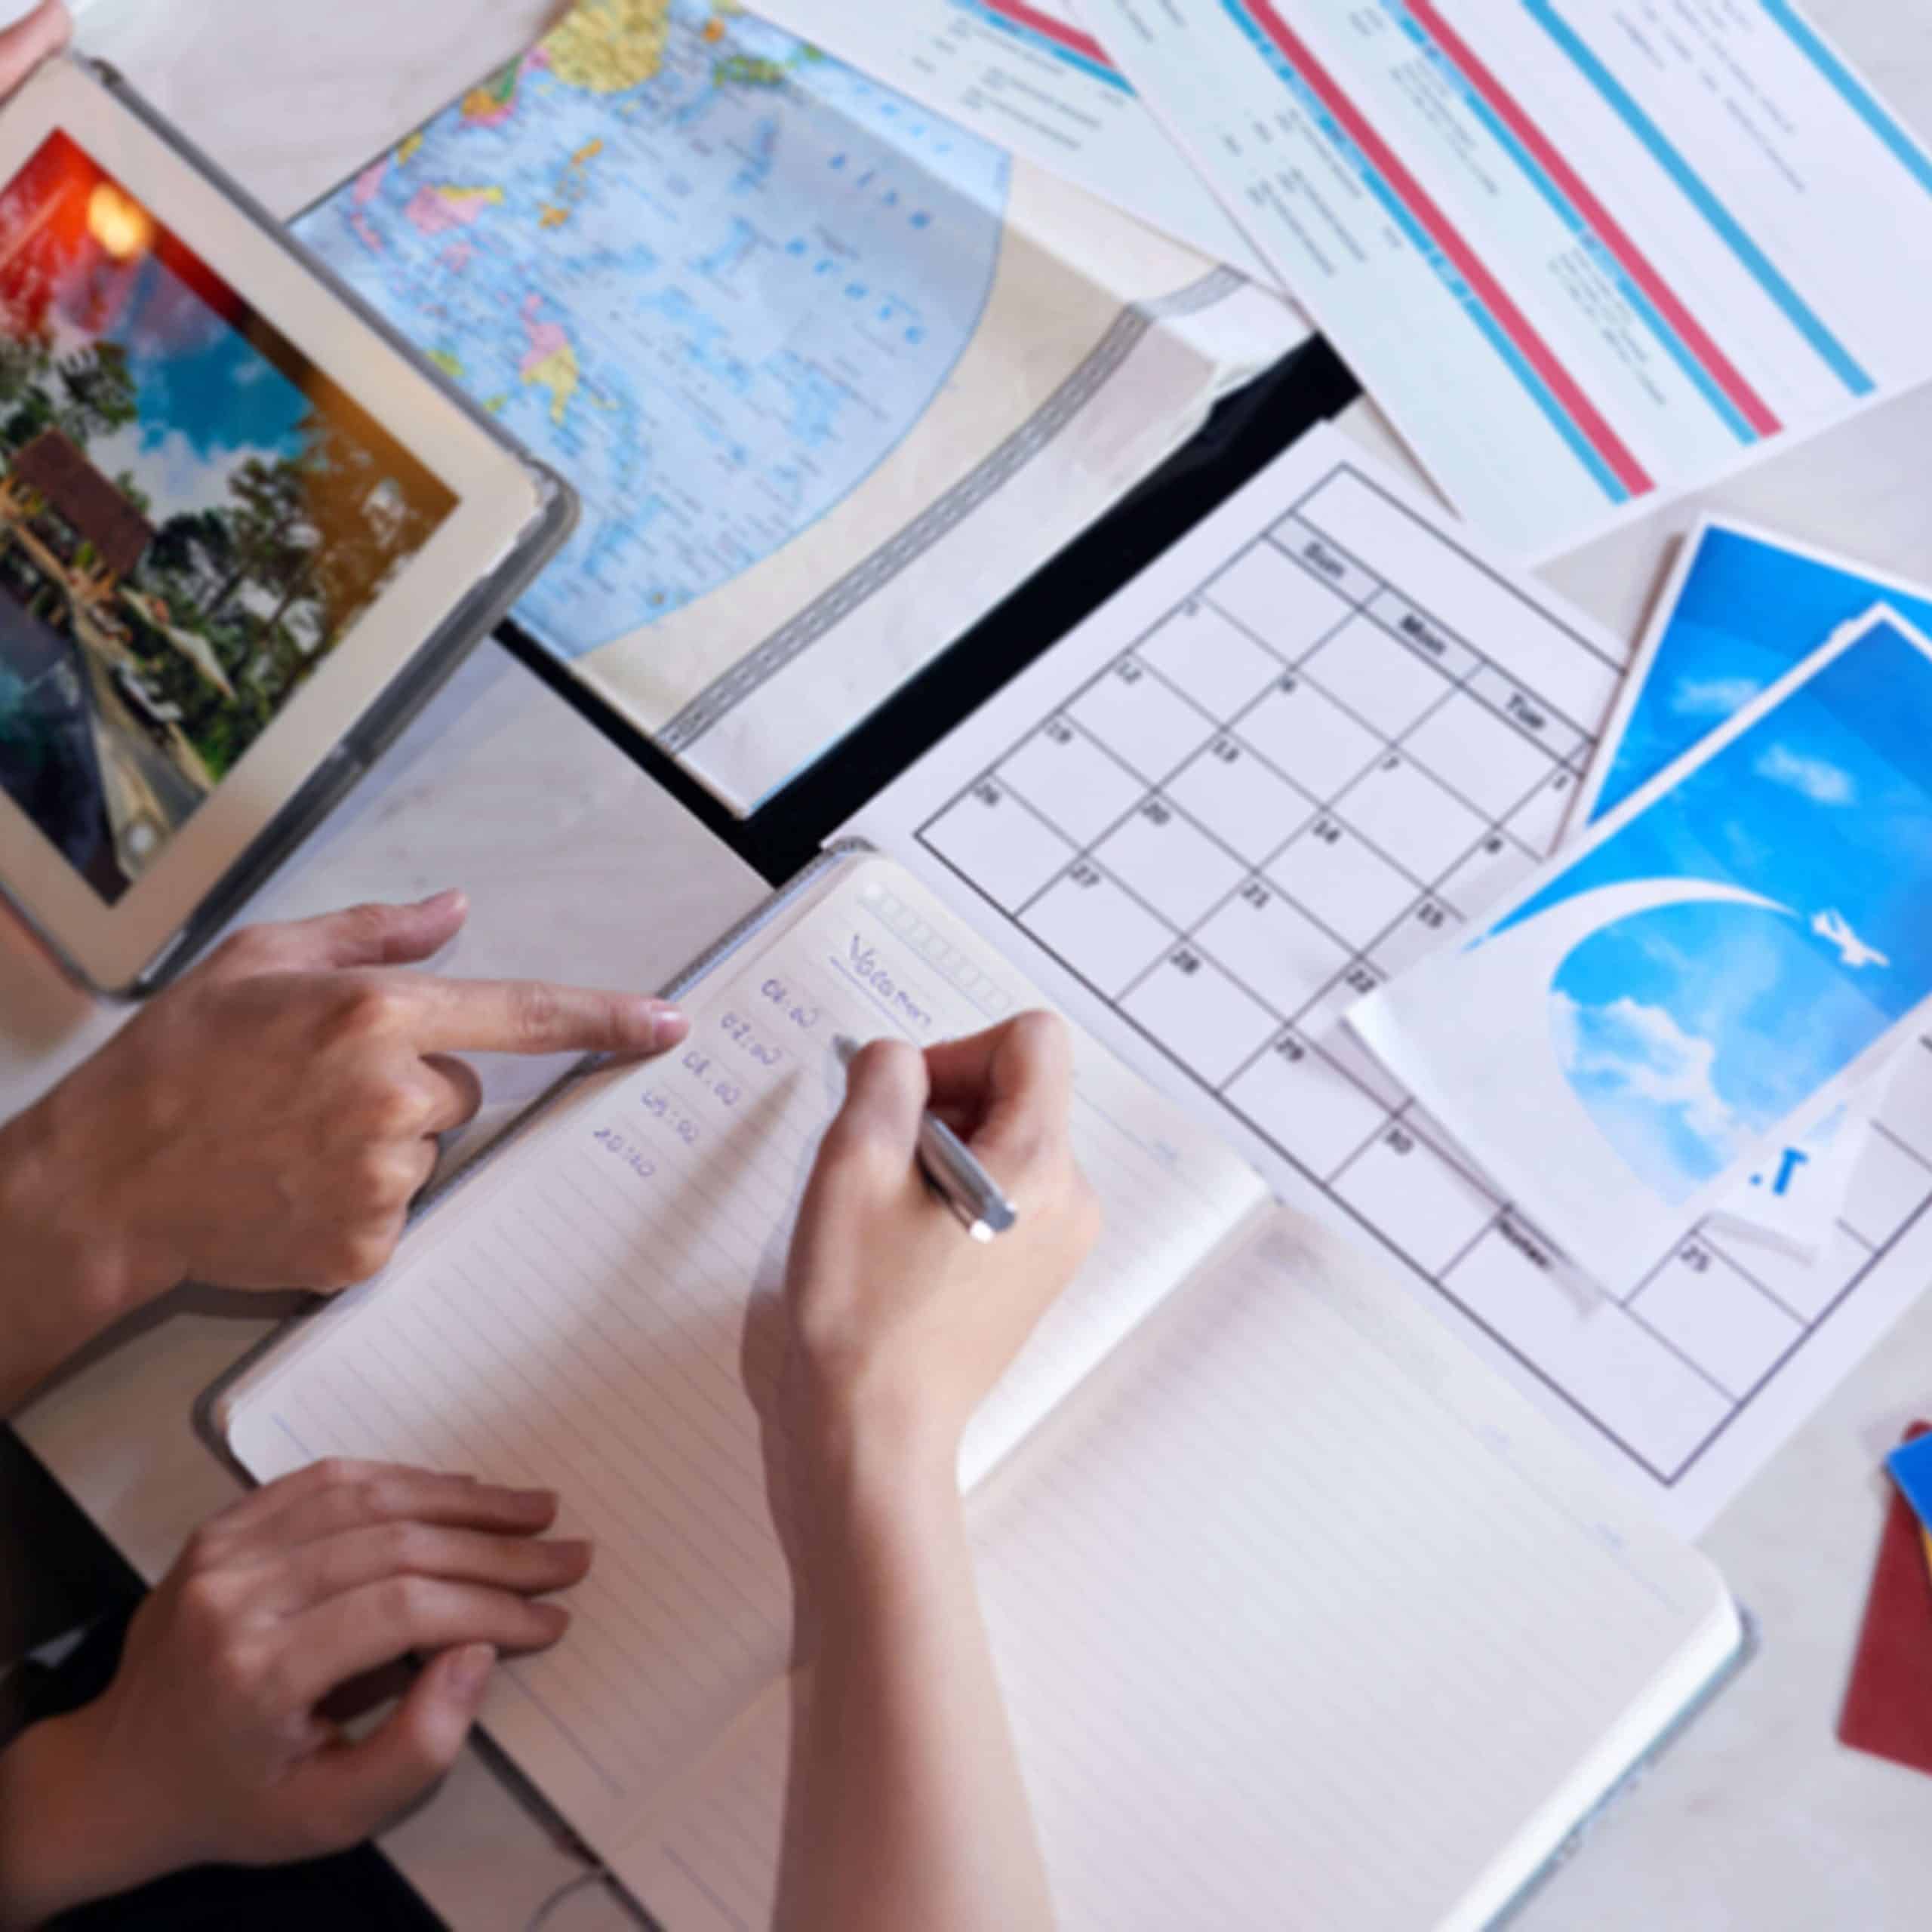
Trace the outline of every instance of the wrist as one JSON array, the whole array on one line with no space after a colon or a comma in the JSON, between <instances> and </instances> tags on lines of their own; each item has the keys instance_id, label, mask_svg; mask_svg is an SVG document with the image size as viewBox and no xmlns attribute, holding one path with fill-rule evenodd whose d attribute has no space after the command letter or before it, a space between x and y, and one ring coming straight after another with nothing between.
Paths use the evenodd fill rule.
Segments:
<instances>
[{"instance_id":1,"label":"wrist","mask_svg":"<svg viewBox=\"0 0 1932 1932\"><path fill-rule=\"evenodd\" d=\"M118 1318L174 1285L164 1266L140 1258L113 1192L86 1152L86 1139L64 1087L0 1128L0 1228L22 1286L43 1292L42 1309L71 1312L94 1331Z\"/></svg>"},{"instance_id":2,"label":"wrist","mask_svg":"<svg viewBox=\"0 0 1932 1932\"><path fill-rule=\"evenodd\" d=\"M873 1534L930 1523L958 1511L960 1506L958 1468L961 1431L917 1398L893 1401L877 1393L841 1389L820 1392L802 1404L802 1426L796 1438L814 1511L823 1526Z\"/></svg>"},{"instance_id":3,"label":"wrist","mask_svg":"<svg viewBox=\"0 0 1932 1932\"><path fill-rule=\"evenodd\" d=\"M97 1706L31 1727L0 1755L0 1932L20 1932L85 1903L130 1890L174 1869L153 1823L101 1753Z\"/></svg>"}]
</instances>

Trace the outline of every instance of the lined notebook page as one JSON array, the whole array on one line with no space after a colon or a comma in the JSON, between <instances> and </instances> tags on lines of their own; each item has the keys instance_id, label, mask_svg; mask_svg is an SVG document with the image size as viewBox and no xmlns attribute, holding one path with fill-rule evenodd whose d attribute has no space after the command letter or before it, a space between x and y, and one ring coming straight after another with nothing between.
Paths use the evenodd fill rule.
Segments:
<instances>
[{"instance_id":1,"label":"lined notebook page","mask_svg":"<svg viewBox=\"0 0 1932 1932\"><path fill-rule=\"evenodd\" d=\"M868 860L847 866L794 920L751 944L688 1001L691 1038L669 1059L604 1077L571 1099L414 1233L386 1277L310 1327L231 1401L229 1438L242 1462L264 1481L331 1454L380 1457L561 1491L565 1531L595 1537L599 1552L565 1644L508 1672L488 1727L580 1830L596 1841L636 1821L643 1800L702 1752L785 1669L790 1641L790 1587L774 1524L756 1401L777 1374L774 1295L819 1137L844 1089L832 1038L898 1033L924 1041L974 1030L1032 1003L1032 992L896 867ZM1098 1049L1081 1048L1075 1128L1081 1158L1106 1202L1105 1244L975 1426L968 1472L989 1468L1266 1197L1257 1177Z\"/></svg>"},{"instance_id":2,"label":"lined notebook page","mask_svg":"<svg viewBox=\"0 0 1932 1932\"><path fill-rule=\"evenodd\" d=\"M1646 1747L1735 1647L1736 1620L1709 1565L1644 1522L1560 1437L1389 1284L1283 1214L1150 1321L973 1501L986 1611L1064 1924L1070 1928L1269 1926L1386 1932L1484 1924L1613 1777ZM791 1712L778 1698L624 1856L622 1873L640 1897L678 1930L770 1923Z\"/></svg>"}]
</instances>

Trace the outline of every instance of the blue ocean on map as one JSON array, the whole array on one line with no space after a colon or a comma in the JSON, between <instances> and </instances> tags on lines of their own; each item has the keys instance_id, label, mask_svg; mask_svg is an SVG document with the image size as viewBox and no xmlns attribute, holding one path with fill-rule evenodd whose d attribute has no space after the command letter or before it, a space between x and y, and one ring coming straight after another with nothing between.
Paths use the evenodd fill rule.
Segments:
<instances>
[{"instance_id":1,"label":"blue ocean on map","mask_svg":"<svg viewBox=\"0 0 1932 1932\"><path fill-rule=\"evenodd\" d=\"M770 26L706 0L614 0L588 29L580 13L515 66L484 83L303 219L301 238L582 495L586 515L572 543L519 607L518 620L559 655L577 657L706 596L827 516L906 438L941 391L977 331L1000 260L1008 185L1005 154Z\"/></svg>"}]
</instances>

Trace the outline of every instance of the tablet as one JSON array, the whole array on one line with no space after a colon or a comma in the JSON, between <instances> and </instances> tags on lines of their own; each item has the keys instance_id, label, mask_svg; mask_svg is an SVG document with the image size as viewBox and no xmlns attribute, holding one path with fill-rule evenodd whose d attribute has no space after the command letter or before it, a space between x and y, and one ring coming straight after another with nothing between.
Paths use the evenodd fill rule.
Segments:
<instances>
[{"instance_id":1,"label":"tablet","mask_svg":"<svg viewBox=\"0 0 1932 1932\"><path fill-rule=\"evenodd\" d=\"M106 69L72 57L48 66L0 112L0 888L69 969L98 989L138 993L179 968L331 807L555 552L575 519L573 497Z\"/></svg>"}]
</instances>

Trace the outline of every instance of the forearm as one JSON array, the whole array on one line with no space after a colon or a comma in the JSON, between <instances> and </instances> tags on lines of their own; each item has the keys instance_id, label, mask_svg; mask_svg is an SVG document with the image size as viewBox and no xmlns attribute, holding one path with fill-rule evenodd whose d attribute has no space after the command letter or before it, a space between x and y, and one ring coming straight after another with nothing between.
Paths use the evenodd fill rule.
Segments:
<instances>
[{"instance_id":1,"label":"forearm","mask_svg":"<svg viewBox=\"0 0 1932 1932\"><path fill-rule=\"evenodd\" d=\"M51 1100L0 1128L0 1418L11 1414L61 1363L146 1298L127 1268L109 1226L105 1204L89 1199L78 1167L63 1152Z\"/></svg>"},{"instance_id":2,"label":"forearm","mask_svg":"<svg viewBox=\"0 0 1932 1932\"><path fill-rule=\"evenodd\" d=\"M1046 1879L985 1632L951 1458L921 1465L897 1454L843 1469L828 1484L816 1526L812 1577L823 1636L813 1663L802 1746L798 1757L780 1920L786 1932L1028 1932L1053 1923Z\"/></svg>"},{"instance_id":3,"label":"forearm","mask_svg":"<svg viewBox=\"0 0 1932 1932\"><path fill-rule=\"evenodd\" d=\"M91 1736L89 1713L83 1712L33 1726L0 1755L0 1932L22 1932L82 1904L134 1888L166 1869L147 1847L149 1835L110 1790L112 1783Z\"/></svg>"}]
</instances>

